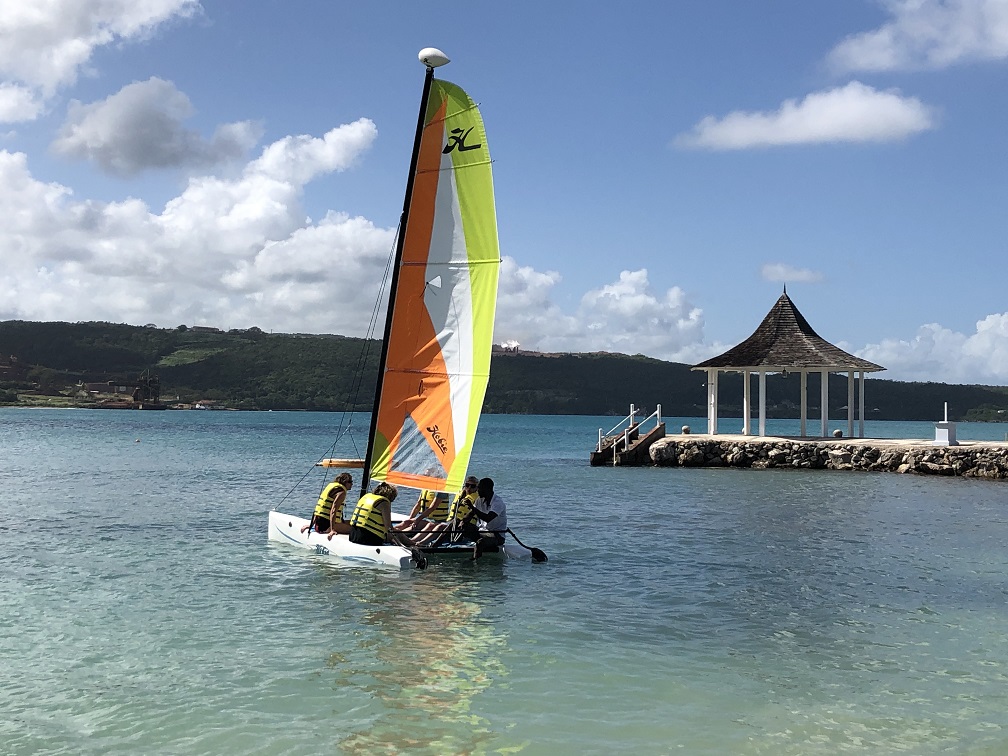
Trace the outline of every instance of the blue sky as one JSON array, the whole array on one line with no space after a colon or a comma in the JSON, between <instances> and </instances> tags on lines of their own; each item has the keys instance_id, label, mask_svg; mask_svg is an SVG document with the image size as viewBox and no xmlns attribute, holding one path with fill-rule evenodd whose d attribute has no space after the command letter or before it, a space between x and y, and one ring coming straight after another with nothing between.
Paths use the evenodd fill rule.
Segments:
<instances>
[{"instance_id":1,"label":"blue sky","mask_svg":"<svg viewBox=\"0 0 1008 756\"><path fill-rule=\"evenodd\" d=\"M542 351L615 351L697 363L750 335L786 285L794 302L823 337L890 369L883 378L1008 384L1008 290L1003 260L1008 252L1008 0L906 0L566 3L523 2L451 4L188 0L0 0L0 270L0 319L109 321L363 335L401 206L423 73L416 51L436 45L453 59L438 75L462 85L481 104L493 158L503 268L495 338Z\"/></svg>"}]
</instances>

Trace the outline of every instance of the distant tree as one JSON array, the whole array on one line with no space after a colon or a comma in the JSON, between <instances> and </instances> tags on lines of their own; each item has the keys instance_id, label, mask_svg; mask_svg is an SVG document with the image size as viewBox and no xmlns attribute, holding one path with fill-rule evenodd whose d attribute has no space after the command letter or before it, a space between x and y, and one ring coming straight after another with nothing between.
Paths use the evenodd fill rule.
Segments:
<instances>
[{"instance_id":1,"label":"distant tree","mask_svg":"<svg viewBox=\"0 0 1008 756\"><path fill-rule=\"evenodd\" d=\"M105 323L35 323L23 321L0 321L0 355L19 355L15 368L11 363L0 390L16 395L37 388L54 394L80 382L136 382L146 369L159 376L162 396L189 402L213 398L230 407L257 409L371 410L380 343L358 338L303 334L267 334L257 327L229 332L195 331L182 324L173 330ZM643 357L601 353L546 355L528 352L499 352L494 355L484 409L486 413L561 414L625 416L631 402L652 412L659 403L664 417L705 415L705 376L686 365ZM897 382L871 378L866 381L869 418L939 420L947 400L951 419L1004 419L1008 412L1008 388ZM767 376L767 416L797 418L799 375ZM741 416L742 378L737 375L722 375L719 386L721 416ZM846 376L830 376L830 406L834 418L846 415ZM810 399L818 395L818 376L812 376L809 388ZM811 400L810 415L817 412Z\"/></svg>"}]
</instances>

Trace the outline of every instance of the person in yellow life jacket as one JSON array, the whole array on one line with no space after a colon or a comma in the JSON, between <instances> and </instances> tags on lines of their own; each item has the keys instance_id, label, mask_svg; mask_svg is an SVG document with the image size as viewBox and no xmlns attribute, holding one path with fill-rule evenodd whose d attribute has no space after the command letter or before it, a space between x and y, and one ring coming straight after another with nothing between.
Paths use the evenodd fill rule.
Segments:
<instances>
[{"instance_id":1,"label":"person in yellow life jacket","mask_svg":"<svg viewBox=\"0 0 1008 756\"><path fill-rule=\"evenodd\" d=\"M435 523L442 523L449 520L449 494L442 492L427 490L422 490L408 518L395 526L396 531L419 532L427 530Z\"/></svg>"},{"instance_id":2,"label":"person in yellow life jacket","mask_svg":"<svg viewBox=\"0 0 1008 756\"><path fill-rule=\"evenodd\" d=\"M428 519L435 522L446 522L449 518L449 493L423 490L409 515L409 521L422 521Z\"/></svg>"},{"instance_id":3,"label":"person in yellow life jacket","mask_svg":"<svg viewBox=\"0 0 1008 756\"><path fill-rule=\"evenodd\" d=\"M397 489L389 483L383 481L376 486L373 492L360 497L350 518L349 540L357 544L378 546L389 542L392 528L391 511L391 504L397 496ZM409 540L400 536L396 541L405 541L409 545Z\"/></svg>"},{"instance_id":4,"label":"person in yellow life jacket","mask_svg":"<svg viewBox=\"0 0 1008 756\"><path fill-rule=\"evenodd\" d=\"M321 492L311 519L308 525L302 528L302 533L312 527L317 533L332 535L338 533L349 534L349 525L343 522L342 516L347 493L353 485L351 473L343 472L332 482L325 486Z\"/></svg>"},{"instance_id":5,"label":"person in yellow life jacket","mask_svg":"<svg viewBox=\"0 0 1008 756\"><path fill-rule=\"evenodd\" d=\"M449 507L448 518L445 522L431 522L416 530L415 522L412 527L414 544L419 547L431 547L436 545L449 535L457 535L463 540L474 540L478 535L478 527L471 521L477 495L478 479L474 476L467 476L461 492L456 497ZM396 527L398 529L411 530L407 521Z\"/></svg>"}]
</instances>

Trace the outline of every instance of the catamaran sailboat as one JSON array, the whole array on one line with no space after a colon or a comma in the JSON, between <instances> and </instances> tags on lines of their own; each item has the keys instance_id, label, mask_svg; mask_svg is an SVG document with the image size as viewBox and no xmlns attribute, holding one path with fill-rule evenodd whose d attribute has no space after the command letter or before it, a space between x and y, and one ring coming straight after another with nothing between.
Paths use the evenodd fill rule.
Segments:
<instances>
[{"instance_id":1,"label":"catamaran sailboat","mask_svg":"<svg viewBox=\"0 0 1008 756\"><path fill-rule=\"evenodd\" d=\"M489 377L500 260L490 158L484 126L475 102L458 86L434 77L434 69L449 62L438 49L426 48L418 54L426 70L413 153L392 271L383 345L365 460L323 460L324 467L362 467L361 495L367 492L368 482L385 481L395 485L457 494L465 478ZM424 566L425 558L418 550L395 545L367 546L351 543L346 535L326 536L303 528L309 520L275 511L269 514L269 538L347 560L408 568ZM529 557L533 551L509 541L501 550L506 556ZM447 544L431 551L471 553L471 545Z\"/></svg>"}]
</instances>

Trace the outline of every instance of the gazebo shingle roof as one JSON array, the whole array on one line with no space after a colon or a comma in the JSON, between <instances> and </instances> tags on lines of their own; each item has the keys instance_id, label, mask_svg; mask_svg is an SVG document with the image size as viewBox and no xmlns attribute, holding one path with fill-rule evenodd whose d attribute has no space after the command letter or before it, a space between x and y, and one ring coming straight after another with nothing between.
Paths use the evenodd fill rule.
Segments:
<instances>
[{"instance_id":1,"label":"gazebo shingle roof","mask_svg":"<svg viewBox=\"0 0 1008 756\"><path fill-rule=\"evenodd\" d=\"M781 296L753 334L746 340L724 353L693 366L693 369L718 368L722 369L767 368L850 371L855 370L867 372L882 371L884 367L850 354L820 337L796 308L785 291Z\"/></svg>"}]
</instances>

